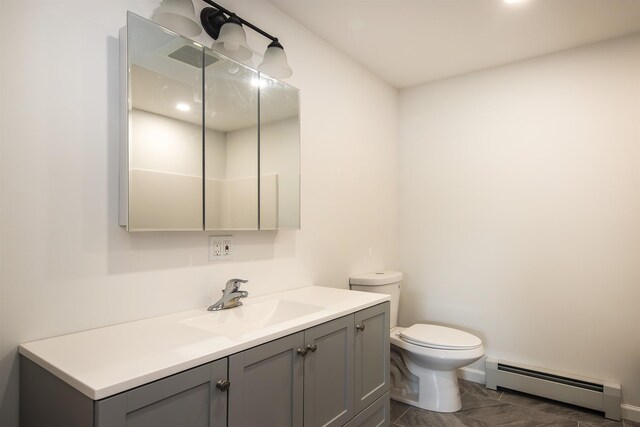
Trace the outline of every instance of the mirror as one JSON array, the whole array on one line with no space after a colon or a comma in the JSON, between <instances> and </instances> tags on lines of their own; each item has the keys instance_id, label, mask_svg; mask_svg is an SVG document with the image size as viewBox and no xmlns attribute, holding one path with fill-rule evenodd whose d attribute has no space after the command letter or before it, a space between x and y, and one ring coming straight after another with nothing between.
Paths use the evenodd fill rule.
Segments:
<instances>
[{"instance_id":1,"label":"mirror","mask_svg":"<svg viewBox=\"0 0 640 427\"><path fill-rule=\"evenodd\" d=\"M260 230L300 229L300 131L299 106L299 89L262 74L260 84Z\"/></svg>"},{"instance_id":2,"label":"mirror","mask_svg":"<svg viewBox=\"0 0 640 427\"><path fill-rule=\"evenodd\" d=\"M236 62L211 52L217 60L206 66L204 73L205 101L205 158L204 166L205 176L205 230L258 230L258 210L258 72Z\"/></svg>"},{"instance_id":3,"label":"mirror","mask_svg":"<svg viewBox=\"0 0 640 427\"><path fill-rule=\"evenodd\" d=\"M201 230L203 221L202 192L202 70L203 47L129 12L127 37L128 107L128 138L126 175L125 180L128 184L128 217L126 222L129 231L152 230Z\"/></svg>"},{"instance_id":4,"label":"mirror","mask_svg":"<svg viewBox=\"0 0 640 427\"><path fill-rule=\"evenodd\" d=\"M251 68L230 59L141 17L129 12L126 27L121 30L121 78L122 118L119 223L129 231L186 230L272 230L300 228L300 144L299 91L290 85L260 74Z\"/></svg>"}]
</instances>

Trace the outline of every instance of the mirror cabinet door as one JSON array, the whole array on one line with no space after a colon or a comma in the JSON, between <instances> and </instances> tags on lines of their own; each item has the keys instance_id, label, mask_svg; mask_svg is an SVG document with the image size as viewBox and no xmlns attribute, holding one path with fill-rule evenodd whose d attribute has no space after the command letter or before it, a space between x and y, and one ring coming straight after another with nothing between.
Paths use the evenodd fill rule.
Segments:
<instances>
[{"instance_id":1,"label":"mirror cabinet door","mask_svg":"<svg viewBox=\"0 0 640 427\"><path fill-rule=\"evenodd\" d=\"M261 74L260 88L260 230L300 229L300 129L299 106L299 90L283 82Z\"/></svg>"},{"instance_id":2,"label":"mirror cabinet door","mask_svg":"<svg viewBox=\"0 0 640 427\"><path fill-rule=\"evenodd\" d=\"M128 159L127 163L128 197L128 214L127 225L129 231L172 230L203 230L202 166L202 74L203 48L189 39L180 36L129 12L127 29L128 115Z\"/></svg>"},{"instance_id":3,"label":"mirror cabinet door","mask_svg":"<svg viewBox=\"0 0 640 427\"><path fill-rule=\"evenodd\" d=\"M258 76L257 72L251 69L217 54L209 49L205 49L204 88L204 102L205 106L204 123L204 170L205 230L257 230L259 226L258 211Z\"/></svg>"}]
</instances>

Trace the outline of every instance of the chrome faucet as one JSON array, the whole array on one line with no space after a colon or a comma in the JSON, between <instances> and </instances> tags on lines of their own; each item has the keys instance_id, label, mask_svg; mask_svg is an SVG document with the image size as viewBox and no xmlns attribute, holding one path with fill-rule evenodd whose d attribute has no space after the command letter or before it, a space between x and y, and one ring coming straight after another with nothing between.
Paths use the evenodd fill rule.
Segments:
<instances>
[{"instance_id":1,"label":"chrome faucet","mask_svg":"<svg viewBox=\"0 0 640 427\"><path fill-rule=\"evenodd\" d=\"M231 279L227 281L224 291L222 289L223 296L215 303L208 307L208 311L216 311L235 307L243 305L239 298L244 298L248 296L248 292L244 291L239 291L239 288L242 283L247 283L249 280L237 279Z\"/></svg>"}]
</instances>

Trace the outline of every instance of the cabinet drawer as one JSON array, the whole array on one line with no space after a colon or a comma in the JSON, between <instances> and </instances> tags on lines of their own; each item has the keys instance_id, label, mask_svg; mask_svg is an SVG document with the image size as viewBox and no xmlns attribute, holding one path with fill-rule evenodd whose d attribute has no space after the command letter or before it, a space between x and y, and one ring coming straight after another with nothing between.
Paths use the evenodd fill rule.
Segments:
<instances>
[{"instance_id":1,"label":"cabinet drawer","mask_svg":"<svg viewBox=\"0 0 640 427\"><path fill-rule=\"evenodd\" d=\"M372 427L389 426L390 422L390 393L387 392L343 427Z\"/></svg>"}]
</instances>

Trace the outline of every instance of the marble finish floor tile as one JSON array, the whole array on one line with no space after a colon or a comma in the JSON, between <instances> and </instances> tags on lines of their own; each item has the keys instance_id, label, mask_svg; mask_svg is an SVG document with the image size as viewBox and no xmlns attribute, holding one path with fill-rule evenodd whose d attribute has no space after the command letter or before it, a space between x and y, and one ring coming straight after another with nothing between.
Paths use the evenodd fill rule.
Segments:
<instances>
[{"instance_id":1,"label":"marble finish floor tile","mask_svg":"<svg viewBox=\"0 0 640 427\"><path fill-rule=\"evenodd\" d=\"M497 391L486 388L484 384L481 384L467 380L459 379L459 386L461 394L466 393L471 393L488 397L496 399L499 399L502 394L502 391Z\"/></svg>"},{"instance_id":2,"label":"marble finish floor tile","mask_svg":"<svg viewBox=\"0 0 640 427\"><path fill-rule=\"evenodd\" d=\"M581 426L588 427L622 427L623 423L604 418L603 414L598 412L551 400L513 391L504 391L501 401L547 413L566 417L579 422Z\"/></svg>"},{"instance_id":3,"label":"marble finish floor tile","mask_svg":"<svg viewBox=\"0 0 640 427\"><path fill-rule=\"evenodd\" d=\"M498 405L486 406L460 411L464 414L477 420L481 420L493 426L549 426L553 425L557 426L578 427L577 421L562 417L507 403L502 403Z\"/></svg>"},{"instance_id":4,"label":"marble finish floor tile","mask_svg":"<svg viewBox=\"0 0 640 427\"><path fill-rule=\"evenodd\" d=\"M495 399L481 395L465 392L461 397L462 407L462 411L470 410L477 408L504 405L505 403Z\"/></svg>"},{"instance_id":5,"label":"marble finish floor tile","mask_svg":"<svg viewBox=\"0 0 640 427\"><path fill-rule=\"evenodd\" d=\"M425 426L444 427L486 427L490 426L501 427L553 427L640 427L640 423L625 420L618 422L606 419L601 413L578 407L505 389L496 391L486 389L483 385L460 379L460 386L462 409L454 413L441 413L425 410L391 400L391 427L421 427Z\"/></svg>"},{"instance_id":6,"label":"marble finish floor tile","mask_svg":"<svg viewBox=\"0 0 640 427\"><path fill-rule=\"evenodd\" d=\"M390 415L391 421L392 423L399 419L407 410L411 408L411 406L407 404L395 401L396 400L391 400Z\"/></svg>"},{"instance_id":7,"label":"marble finish floor tile","mask_svg":"<svg viewBox=\"0 0 640 427\"><path fill-rule=\"evenodd\" d=\"M454 413L441 413L423 410L416 408L411 408L401 417L395 423L401 427L422 427L426 426L433 427L488 427L492 425L472 418L458 412Z\"/></svg>"}]
</instances>

